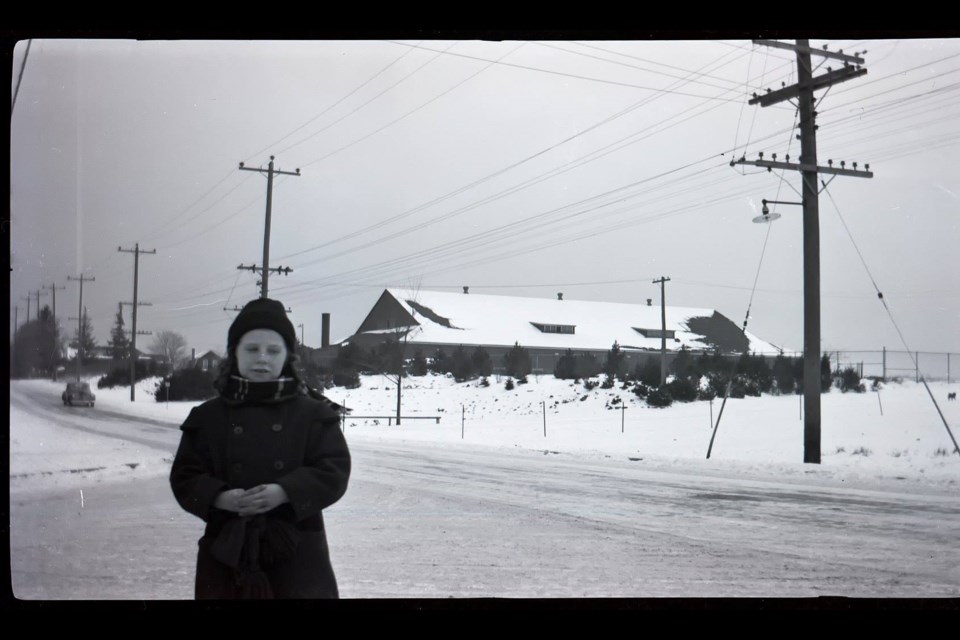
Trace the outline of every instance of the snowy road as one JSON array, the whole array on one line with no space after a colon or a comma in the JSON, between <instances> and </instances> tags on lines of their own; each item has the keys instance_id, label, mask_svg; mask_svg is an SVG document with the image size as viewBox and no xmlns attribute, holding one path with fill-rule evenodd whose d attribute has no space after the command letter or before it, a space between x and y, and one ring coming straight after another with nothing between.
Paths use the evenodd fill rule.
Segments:
<instances>
[{"instance_id":1,"label":"snowy road","mask_svg":"<svg viewBox=\"0 0 960 640\"><path fill-rule=\"evenodd\" d=\"M514 451L469 445L367 442L351 439L355 468L348 495L325 513L332 557L344 597L738 597L743 596L960 597L960 497L943 489L914 484L848 487L842 479L791 479L737 474L680 463L676 467L518 449ZM11 492L11 545L14 593L20 598L145 599L191 597L194 554L202 524L176 507L163 476L156 473L126 482L104 482L78 488L19 490ZM11 387L11 406L65 429L138 443L173 453L179 436L175 425L129 418L95 409L63 408L58 399Z\"/></svg>"}]
</instances>

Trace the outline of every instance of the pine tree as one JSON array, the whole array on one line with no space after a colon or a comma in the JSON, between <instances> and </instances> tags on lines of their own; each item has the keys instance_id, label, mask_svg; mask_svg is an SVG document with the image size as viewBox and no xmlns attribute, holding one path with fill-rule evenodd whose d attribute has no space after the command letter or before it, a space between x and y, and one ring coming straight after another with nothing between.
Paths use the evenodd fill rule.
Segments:
<instances>
[{"instance_id":1,"label":"pine tree","mask_svg":"<svg viewBox=\"0 0 960 640\"><path fill-rule=\"evenodd\" d=\"M84 358L94 350L96 346L96 342L92 323L87 313L86 307L84 306L79 329L74 334L74 340L72 344L78 349L81 358Z\"/></svg>"},{"instance_id":2,"label":"pine tree","mask_svg":"<svg viewBox=\"0 0 960 640\"><path fill-rule=\"evenodd\" d=\"M789 394L794 390L795 384L793 373L793 363L781 353L775 358L773 366L773 374L778 391L782 394Z\"/></svg>"},{"instance_id":3,"label":"pine tree","mask_svg":"<svg viewBox=\"0 0 960 640\"><path fill-rule=\"evenodd\" d=\"M617 341L615 341L610 349L607 353L606 360L604 367L604 371L610 380L617 376L621 375L626 355L621 349Z\"/></svg>"},{"instance_id":4,"label":"pine tree","mask_svg":"<svg viewBox=\"0 0 960 640\"><path fill-rule=\"evenodd\" d=\"M676 356L670 366L670 370L674 373L676 377L686 379L695 375L695 365L688 349L686 345L682 345Z\"/></svg>"},{"instance_id":5,"label":"pine tree","mask_svg":"<svg viewBox=\"0 0 960 640\"><path fill-rule=\"evenodd\" d=\"M566 353L558 359L554 372L554 376L559 379L574 379L576 376L576 366L577 368L576 357L571 350L567 349Z\"/></svg>"},{"instance_id":6,"label":"pine tree","mask_svg":"<svg viewBox=\"0 0 960 640\"><path fill-rule=\"evenodd\" d=\"M824 353L821 360L820 374L821 388L821 393L829 392L832 385L832 375L830 358L828 354Z\"/></svg>"},{"instance_id":7,"label":"pine tree","mask_svg":"<svg viewBox=\"0 0 960 640\"><path fill-rule=\"evenodd\" d=\"M473 352L471 357L475 374L484 377L491 375L492 371L492 362L488 351L481 346L478 345Z\"/></svg>"},{"instance_id":8,"label":"pine tree","mask_svg":"<svg viewBox=\"0 0 960 640\"><path fill-rule=\"evenodd\" d=\"M514 377L518 379L524 379L526 375L530 373L531 369L531 363L528 351L517 343L505 354L504 359L506 370L506 375Z\"/></svg>"},{"instance_id":9,"label":"pine tree","mask_svg":"<svg viewBox=\"0 0 960 640\"><path fill-rule=\"evenodd\" d=\"M462 382L472 378L474 375L474 366L471 358L462 345L458 345L452 356L452 371L455 381Z\"/></svg>"},{"instance_id":10,"label":"pine tree","mask_svg":"<svg viewBox=\"0 0 960 640\"><path fill-rule=\"evenodd\" d=\"M108 343L111 349L111 354L114 360L124 360L129 358L131 342L124 329L124 321L121 307L118 311L115 317L115 324L111 332L111 338Z\"/></svg>"},{"instance_id":11,"label":"pine tree","mask_svg":"<svg viewBox=\"0 0 960 640\"><path fill-rule=\"evenodd\" d=\"M39 374L51 375L62 360L63 344L59 323L55 321L49 308L45 306L38 314L38 318L22 325L17 329L15 337L15 349L13 353L13 376L20 377Z\"/></svg>"}]
</instances>

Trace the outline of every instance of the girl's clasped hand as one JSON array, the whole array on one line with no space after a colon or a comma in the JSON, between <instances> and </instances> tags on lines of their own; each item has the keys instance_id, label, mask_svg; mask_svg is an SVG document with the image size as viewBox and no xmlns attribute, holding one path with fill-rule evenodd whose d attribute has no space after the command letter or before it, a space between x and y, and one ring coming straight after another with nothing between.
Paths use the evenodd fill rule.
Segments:
<instances>
[{"instance_id":1,"label":"girl's clasped hand","mask_svg":"<svg viewBox=\"0 0 960 640\"><path fill-rule=\"evenodd\" d=\"M241 516L252 516L267 512L282 504L288 502L288 496L282 487L277 484L263 484L246 490L240 489L233 489L222 492L214 503L217 508L237 513Z\"/></svg>"}]
</instances>

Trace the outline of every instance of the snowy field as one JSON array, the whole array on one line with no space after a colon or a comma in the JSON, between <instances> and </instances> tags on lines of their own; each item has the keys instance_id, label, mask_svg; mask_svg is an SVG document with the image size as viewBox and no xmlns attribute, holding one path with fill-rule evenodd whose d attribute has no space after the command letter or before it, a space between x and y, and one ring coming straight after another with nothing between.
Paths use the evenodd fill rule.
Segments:
<instances>
[{"instance_id":1,"label":"snowy field","mask_svg":"<svg viewBox=\"0 0 960 640\"><path fill-rule=\"evenodd\" d=\"M388 424L396 408L396 387L380 376L363 377L360 389L328 389L328 397L353 409L344 426L349 441L418 443L533 450L582 458L624 460L642 458L647 465L695 464L707 471L712 467L747 475L753 472L788 476L811 475L865 483L892 480L947 486L960 482L960 456L951 453L952 442L924 386L911 381L886 383L879 392L843 393L835 389L822 396L822 465L803 464L803 427L800 395L728 399L717 433L710 460L705 457L721 400L677 403L666 409L649 408L644 401L619 388L586 390L584 385L542 376L509 391L492 376L488 388L476 381L459 384L444 376L405 379L402 394L403 425ZM84 475L122 479L134 472L149 473L168 470L169 453L116 440L103 445L95 437L51 427L11 406L11 490L26 484L61 484ZM196 402L157 403L151 394L157 380L140 381L135 402L129 401L129 388L97 389L94 379L90 380L98 399L92 412L118 412L169 424L180 424ZM934 381L929 385L956 437L960 435L960 402L947 402L947 394L960 385ZM63 383L33 380L12 382L15 387L59 395Z\"/></svg>"}]
</instances>

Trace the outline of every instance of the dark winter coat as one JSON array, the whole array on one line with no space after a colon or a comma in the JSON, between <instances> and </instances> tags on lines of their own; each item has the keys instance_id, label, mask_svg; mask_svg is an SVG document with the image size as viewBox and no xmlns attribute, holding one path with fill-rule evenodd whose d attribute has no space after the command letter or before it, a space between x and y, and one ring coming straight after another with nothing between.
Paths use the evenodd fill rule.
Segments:
<instances>
[{"instance_id":1,"label":"dark winter coat","mask_svg":"<svg viewBox=\"0 0 960 640\"><path fill-rule=\"evenodd\" d=\"M181 507L208 523L199 544L196 579L196 598L235 598L250 597L311 598L338 597L336 578L331 567L321 511L344 495L350 471L350 456L339 426L339 415L323 402L301 395L276 403L255 403L229 404L219 397L194 408L182 426L181 441L169 476L173 492ZM290 501L260 516L244 517L212 506L220 492L236 488L244 489L275 482L284 489Z\"/></svg>"}]
</instances>

